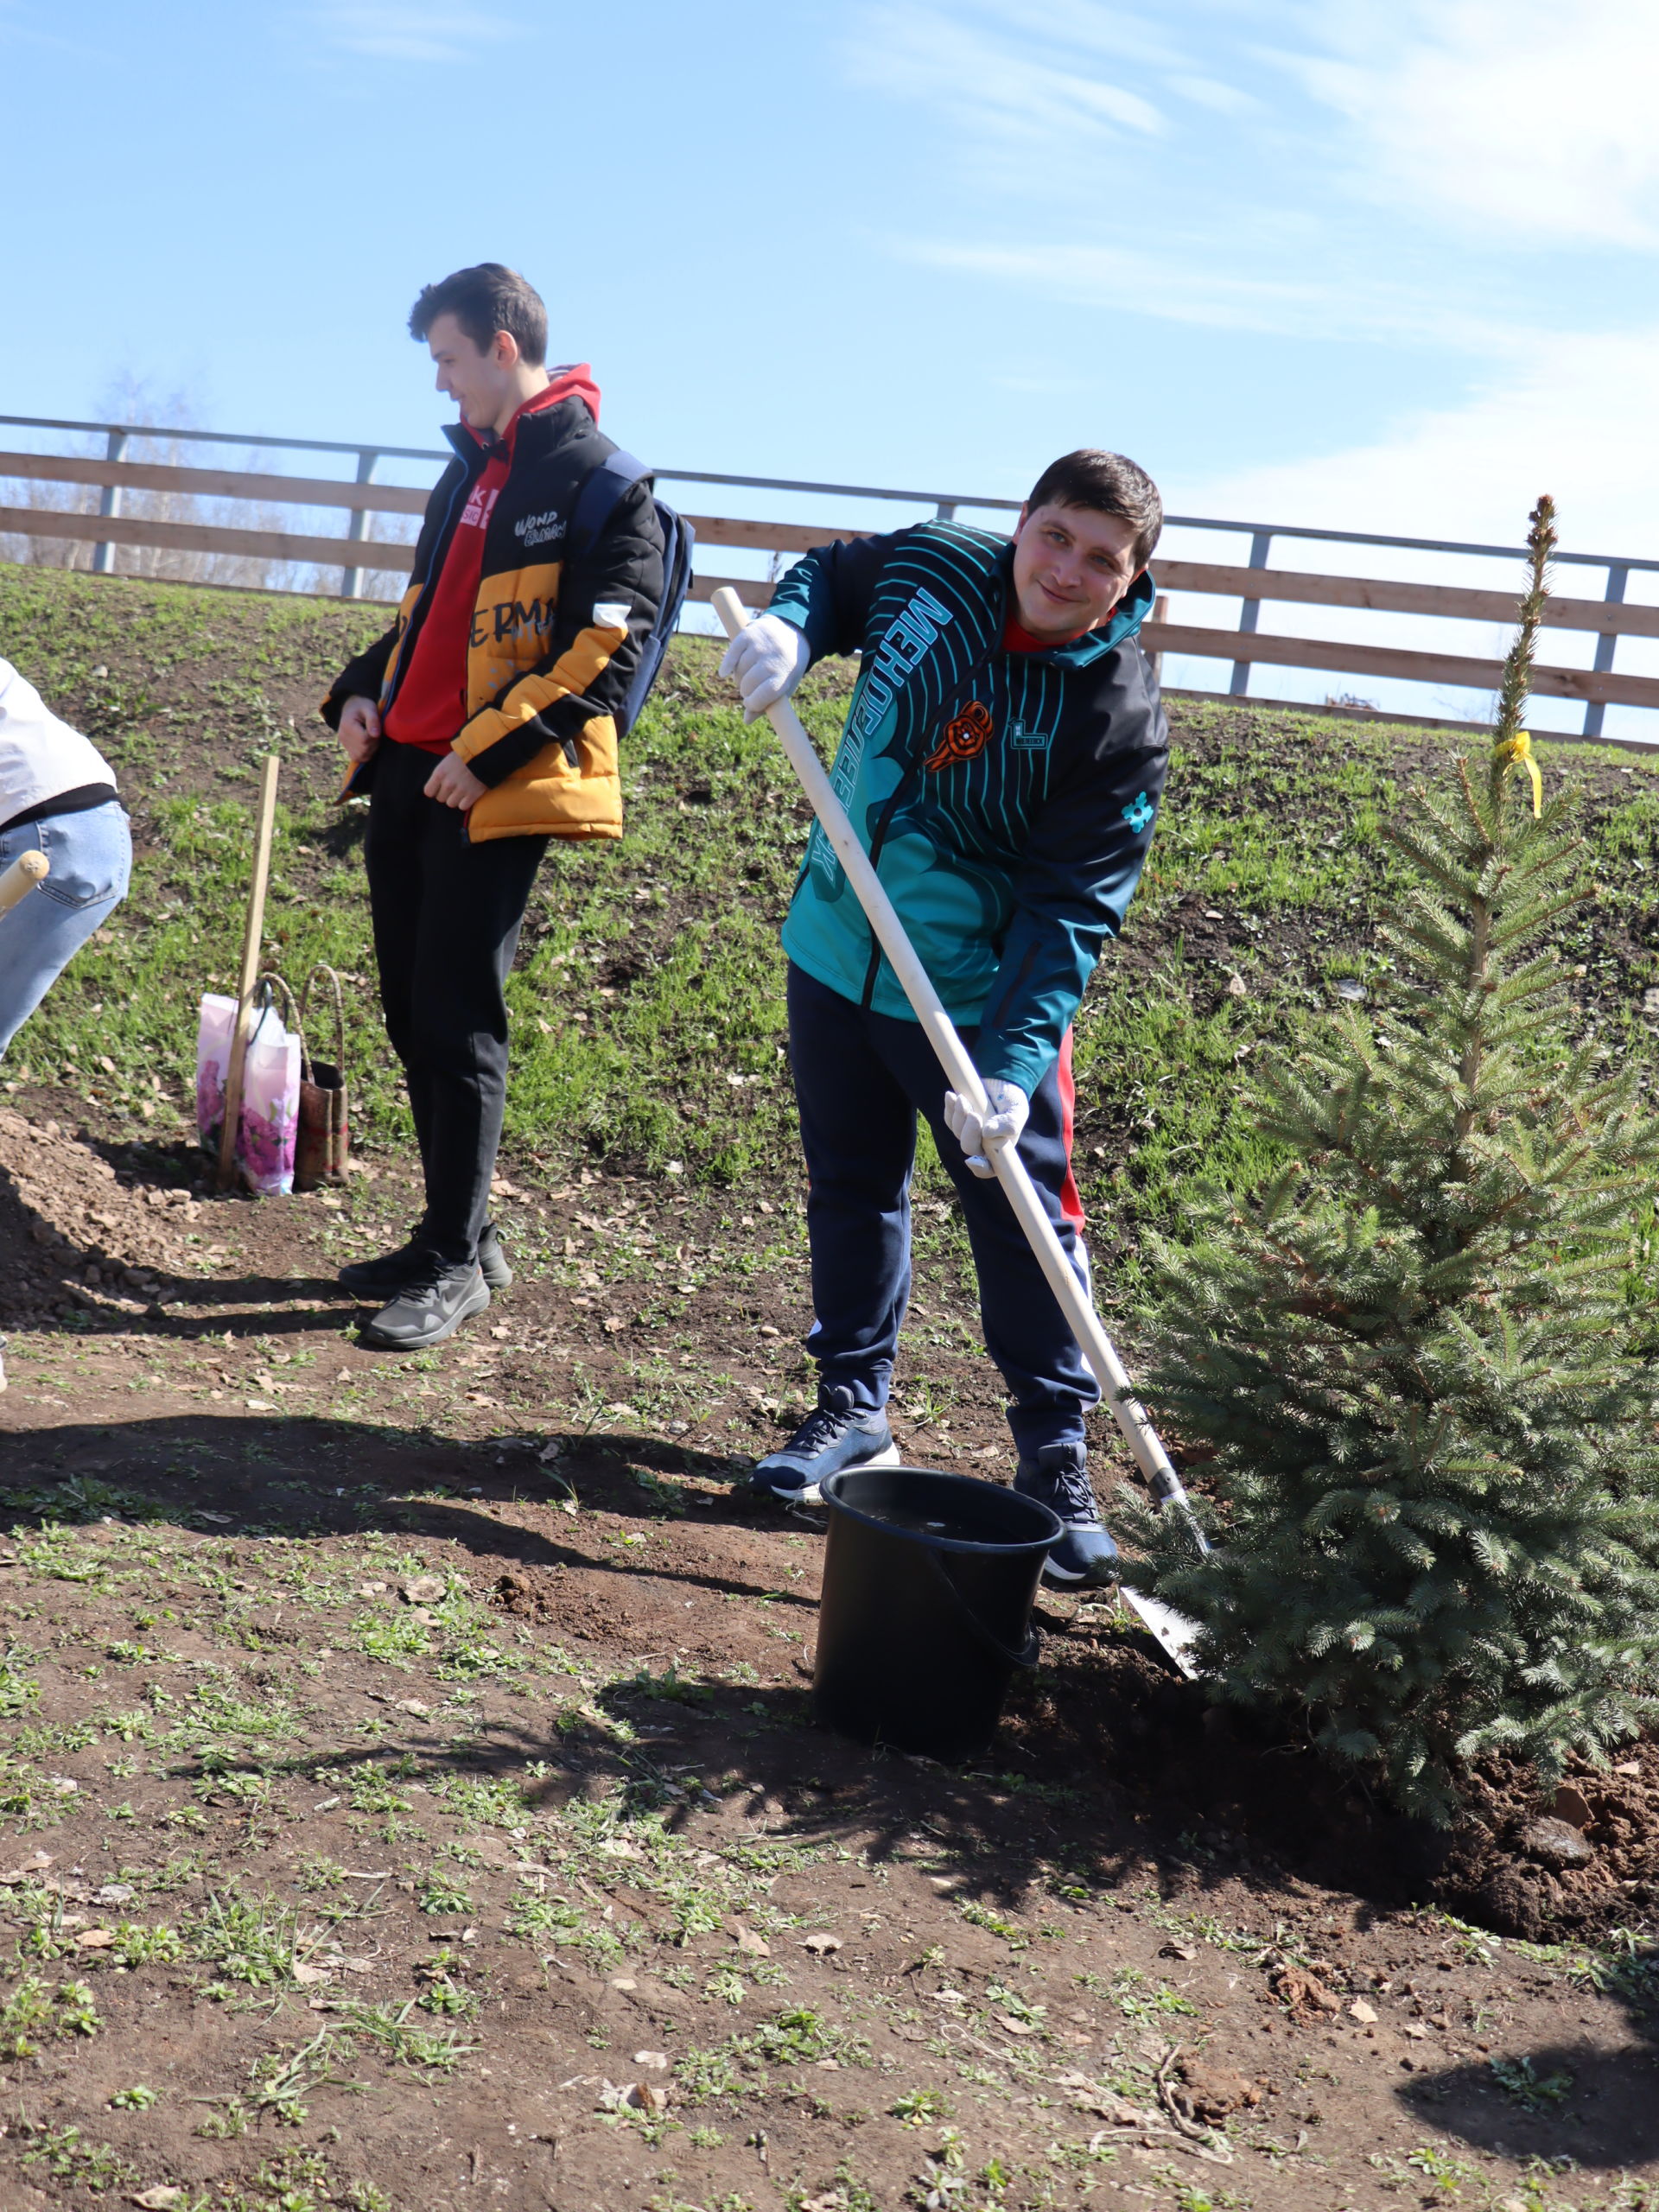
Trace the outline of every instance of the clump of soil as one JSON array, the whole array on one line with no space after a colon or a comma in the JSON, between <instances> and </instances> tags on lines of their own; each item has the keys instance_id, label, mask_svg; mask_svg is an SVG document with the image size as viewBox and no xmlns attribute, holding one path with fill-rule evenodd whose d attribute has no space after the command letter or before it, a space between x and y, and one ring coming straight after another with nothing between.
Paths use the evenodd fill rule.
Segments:
<instances>
[{"instance_id":1,"label":"clump of soil","mask_svg":"<svg viewBox=\"0 0 1659 2212\"><path fill-rule=\"evenodd\" d=\"M1650 1925L1659 1903L1659 1746L1646 1737L1623 1749L1608 1772L1580 1767L1551 1799L1542 1798L1526 1770L1490 1766L1475 1777L1468 1815L1458 1831L1438 1887L1450 1909L1499 1933L1535 1942Z\"/></svg>"},{"instance_id":2,"label":"clump of soil","mask_svg":"<svg viewBox=\"0 0 1659 2212\"><path fill-rule=\"evenodd\" d=\"M195 1275L202 1262L215 1262L226 1256L200 1229L204 1209L190 1185L137 1181L93 1147L53 1119L34 1122L10 1109L0 1109L0 1319L19 1326L64 1311L86 1289L143 1303L161 1297L182 1270Z\"/></svg>"},{"instance_id":3,"label":"clump of soil","mask_svg":"<svg viewBox=\"0 0 1659 2212\"><path fill-rule=\"evenodd\" d=\"M1516 1763L1488 1762L1469 1778L1465 1814L1449 1832L1394 1813L1284 1724L1280 1726L1208 1703L1201 1687L1177 1681L1141 1639L1089 1632L1085 1611L1065 1637L1050 1637L1042 1675L1013 1722L1026 1756L1057 1777L1080 1764L1120 1783L1173 1841L1163 1861L1168 1887L1195 1890L1232 1872L1274 1881L1288 1873L1396 1906L1428 1900L1496 1933L1534 1942L1588 1939L1659 1925L1659 1745L1645 1736L1626 1748L1605 1773L1582 1767L1556 1793L1542 1793L1531 1770Z\"/></svg>"}]
</instances>

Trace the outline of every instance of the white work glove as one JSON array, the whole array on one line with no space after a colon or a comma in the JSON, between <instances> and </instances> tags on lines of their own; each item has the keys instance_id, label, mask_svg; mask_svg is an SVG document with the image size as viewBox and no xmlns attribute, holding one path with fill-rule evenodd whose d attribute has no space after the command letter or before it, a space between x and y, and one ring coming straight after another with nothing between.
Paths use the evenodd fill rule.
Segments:
<instances>
[{"instance_id":1,"label":"white work glove","mask_svg":"<svg viewBox=\"0 0 1659 2212\"><path fill-rule=\"evenodd\" d=\"M720 666L720 675L734 680L742 700L746 723L752 722L778 701L787 698L798 686L810 663L810 649L806 637L796 626L780 618L762 613L731 641Z\"/></svg>"},{"instance_id":2,"label":"white work glove","mask_svg":"<svg viewBox=\"0 0 1659 2212\"><path fill-rule=\"evenodd\" d=\"M943 1109L947 1127L961 1143L969 1170L981 1179L994 1177L995 1168L986 1149L1017 1142L1028 1118L1029 1099L1019 1086L1004 1079L985 1078L982 1082L992 1111L982 1120L957 1092L947 1090Z\"/></svg>"}]
</instances>

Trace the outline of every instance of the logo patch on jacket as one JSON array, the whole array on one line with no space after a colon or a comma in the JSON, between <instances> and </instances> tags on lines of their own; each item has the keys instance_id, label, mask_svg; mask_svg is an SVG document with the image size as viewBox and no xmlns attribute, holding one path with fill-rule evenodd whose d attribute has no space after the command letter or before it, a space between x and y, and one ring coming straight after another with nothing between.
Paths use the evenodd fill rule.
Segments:
<instances>
[{"instance_id":1,"label":"logo patch on jacket","mask_svg":"<svg viewBox=\"0 0 1659 2212\"><path fill-rule=\"evenodd\" d=\"M481 482L475 485L461 517L459 527L483 529L486 524L499 495L499 486L486 490Z\"/></svg>"},{"instance_id":2,"label":"logo patch on jacket","mask_svg":"<svg viewBox=\"0 0 1659 2212\"><path fill-rule=\"evenodd\" d=\"M564 518L556 509L521 517L513 525L514 535L523 540L527 549L537 547L564 535L567 525Z\"/></svg>"},{"instance_id":3,"label":"logo patch on jacket","mask_svg":"<svg viewBox=\"0 0 1659 2212\"><path fill-rule=\"evenodd\" d=\"M928 771L937 772L950 766L971 760L982 753L994 731L989 712L981 702L974 701L946 725L942 739L923 764Z\"/></svg>"},{"instance_id":4,"label":"logo patch on jacket","mask_svg":"<svg viewBox=\"0 0 1659 2212\"><path fill-rule=\"evenodd\" d=\"M1133 831L1139 833L1148 828L1154 819L1154 807L1144 791L1131 803L1122 809L1122 817Z\"/></svg>"},{"instance_id":5,"label":"logo patch on jacket","mask_svg":"<svg viewBox=\"0 0 1659 2212\"><path fill-rule=\"evenodd\" d=\"M1022 720L1017 719L1008 727L1008 741L1014 749L1027 752L1047 752L1052 741L1054 731L1027 728Z\"/></svg>"}]
</instances>

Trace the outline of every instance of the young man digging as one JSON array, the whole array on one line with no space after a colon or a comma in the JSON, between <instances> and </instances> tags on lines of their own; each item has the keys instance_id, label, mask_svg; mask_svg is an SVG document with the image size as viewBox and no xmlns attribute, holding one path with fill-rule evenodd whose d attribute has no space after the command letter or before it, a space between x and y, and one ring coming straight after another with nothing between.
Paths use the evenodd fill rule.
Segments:
<instances>
[{"instance_id":1,"label":"young man digging","mask_svg":"<svg viewBox=\"0 0 1659 2212\"><path fill-rule=\"evenodd\" d=\"M909 1186L920 1113L961 1197L976 1262L986 1344L1008 1386L1019 1490L1052 1507L1065 1525L1045 1572L1060 1586L1111 1583L1117 1560L1088 1476L1084 1417L1099 1392L993 1173L984 1140L1015 1141L1066 1249L1086 1280L1081 1210L1070 1166L1072 1110L1070 1024L1108 936L1116 934L1143 865L1166 768L1167 728L1150 666L1135 639L1154 595L1146 564L1161 530L1161 499L1146 473L1120 455L1082 450L1053 463L1033 487L1012 540L943 521L816 550L791 570L723 659L753 720L830 652L861 657L832 779L931 977L970 1049L995 1111L982 1128L945 1082L821 829L815 826L785 925L791 1057L806 1162L818 1405L792 1438L754 1468L752 1488L784 1503L811 1498L831 1471L898 1460L884 1410L911 1280Z\"/></svg>"},{"instance_id":2,"label":"young man digging","mask_svg":"<svg viewBox=\"0 0 1659 2212\"><path fill-rule=\"evenodd\" d=\"M458 403L461 422L446 434L456 454L429 500L410 586L391 629L341 673L322 709L356 766L351 788L371 792L365 860L382 1001L389 1037L403 1065L424 1172L426 1211L399 1250L340 1270L345 1288L379 1306L365 1341L410 1351L443 1340L512 1278L486 1213L505 1105L508 1030L504 990L532 883L550 837L616 837L622 832L615 721L663 594L663 536L648 480L631 486L591 543L571 543L570 521L583 484L616 447L596 429L600 395L585 366L547 370L545 307L521 276L488 263L425 288L409 322L437 365L437 389Z\"/></svg>"}]
</instances>

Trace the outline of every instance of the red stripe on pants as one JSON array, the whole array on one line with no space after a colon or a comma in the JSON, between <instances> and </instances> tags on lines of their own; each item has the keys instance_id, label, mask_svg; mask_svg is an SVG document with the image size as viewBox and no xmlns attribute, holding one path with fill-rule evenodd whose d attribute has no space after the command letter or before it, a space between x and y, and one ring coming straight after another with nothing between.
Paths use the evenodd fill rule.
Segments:
<instances>
[{"instance_id":1,"label":"red stripe on pants","mask_svg":"<svg viewBox=\"0 0 1659 2212\"><path fill-rule=\"evenodd\" d=\"M1062 1111L1062 1132L1067 1171L1059 1197L1063 1217L1080 1231L1084 1224L1085 1217L1071 1166L1075 1122L1075 1086L1072 1058L1072 1033L1069 1027L1061 1041L1058 1063L1058 1080Z\"/></svg>"}]
</instances>

